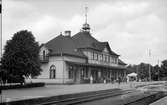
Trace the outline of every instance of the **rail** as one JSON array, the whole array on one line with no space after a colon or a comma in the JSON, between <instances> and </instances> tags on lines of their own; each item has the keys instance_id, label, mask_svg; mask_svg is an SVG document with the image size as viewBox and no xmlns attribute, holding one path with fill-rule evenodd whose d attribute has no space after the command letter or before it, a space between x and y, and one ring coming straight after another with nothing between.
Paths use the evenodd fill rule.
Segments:
<instances>
[{"instance_id":1,"label":"rail","mask_svg":"<svg viewBox=\"0 0 167 105\"><path fill-rule=\"evenodd\" d=\"M104 98L116 96L129 93L134 92L135 91L129 90L125 91L119 90L116 91L112 90L108 90L106 91L102 91L89 94L85 95L87 94L84 94L80 96L70 97L69 98L55 101L48 102L37 104L38 105L73 105L75 104L87 102L100 99L104 99Z\"/></svg>"}]
</instances>

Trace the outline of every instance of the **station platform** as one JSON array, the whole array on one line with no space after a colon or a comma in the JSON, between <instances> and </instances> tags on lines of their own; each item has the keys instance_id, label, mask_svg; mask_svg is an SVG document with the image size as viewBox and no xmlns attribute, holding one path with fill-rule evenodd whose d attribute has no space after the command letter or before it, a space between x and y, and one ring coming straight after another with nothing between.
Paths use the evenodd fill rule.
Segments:
<instances>
[{"instance_id":1,"label":"station platform","mask_svg":"<svg viewBox=\"0 0 167 105\"><path fill-rule=\"evenodd\" d=\"M19 89L15 89L3 90L0 102L5 102L21 100L28 99L43 97L54 96L68 94L78 93L83 92L96 91L110 89L118 88L123 90L134 89L136 88L134 87L141 85L145 85L157 83L157 82L130 82L128 83L120 83L122 84L115 83L113 84L109 83L105 84L104 83L98 84L84 84L66 85L47 85L44 87L29 88ZM159 81L158 81L159 84L161 82ZM163 81L162 82L163 84Z\"/></svg>"}]
</instances>

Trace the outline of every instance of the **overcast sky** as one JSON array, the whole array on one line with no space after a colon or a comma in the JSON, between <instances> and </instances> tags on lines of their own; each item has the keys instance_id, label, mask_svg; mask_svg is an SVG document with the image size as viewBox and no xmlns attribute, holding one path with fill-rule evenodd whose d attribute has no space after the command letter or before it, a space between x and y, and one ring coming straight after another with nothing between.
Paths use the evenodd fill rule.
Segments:
<instances>
[{"instance_id":1,"label":"overcast sky","mask_svg":"<svg viewBox=\"0 0 167 105\"><path fill-rule=\"evenodd\" d=\"M84 14L84 8L86 4L88 7L88 23L90 24L92 36L96 38L100 41L108 41L112 50L121 55L120 57L124 62L132 64L138 64L141 62L150 62L155 65L158 61L158 59L161 61L167 58L167 28L166 30L167 22L167 0L4 0L2 4L3 4L3 9L2 13L3 17L2 27L3 35L2 37L4 46L7 40L11 39L14 33L21 30L26 29L32 32L39 43L45 43L51 39L57 36L62 32L66 30L71 30L73 34L79 32L85 19ZM151 49L151 56L149 59L149 49Z\"/></svg>"}]
</instances>

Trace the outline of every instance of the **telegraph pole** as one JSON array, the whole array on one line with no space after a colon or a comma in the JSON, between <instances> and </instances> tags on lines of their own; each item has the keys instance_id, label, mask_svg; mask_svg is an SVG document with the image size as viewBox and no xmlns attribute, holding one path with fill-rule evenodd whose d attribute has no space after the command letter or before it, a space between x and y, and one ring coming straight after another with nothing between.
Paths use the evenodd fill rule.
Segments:
<instances>
[{"instance_id":1,"label":"telegraph pole","mask_svg":"<svg viewBox=\"0 0 167 105\"><path fill-rule=\"evenodd\" d=\"M0 66L1 66L1 57L2 57L2 15L1 12L2 12L2 0L0 0ZM3 97L2 97L2 88L0 87L0 104L4 100L2 99ZM0 86L2 86L2 80L1 80L2 78L0 78ZM2 74L0 74L1 76ZM1 69L1 68L0 68ZM0 70L1 71L1 70Z\"/></svg>"},{"instance_id":2,"label":"telegraph pole","mask_svg":"<svg viewBox=\"0 0 167 105\"><path fill-rule=\"evenodd\" d=\"M60 55L62 59L63 65L63 75L62 73L63 85L64 83L64 59L62 47L60 49ZM60 32L60 35L62 35L62 32Z\"/></svg>"},{"instance_id":3,"label":"telegraph pole","mask_svg":"<svg viewBox=\"0 0 167 105\"><path fill-rule=\"evenodd\" d=\"M160 77L159 72L160 74L159 63L159 58L158 61L158 82L160 80L159 77Z\"/></svg>"},{"instance_id":4,"label":"telegraph pole","mask_svg":"<svg viewBox=\"0 0 167 105\"><path fill-rule=\"evenodd\" d=\"M151 81L151 64L149 64L149 81ZM151 58L151 49L149 49L149 58Z\"/></svg>"}]
</instances>

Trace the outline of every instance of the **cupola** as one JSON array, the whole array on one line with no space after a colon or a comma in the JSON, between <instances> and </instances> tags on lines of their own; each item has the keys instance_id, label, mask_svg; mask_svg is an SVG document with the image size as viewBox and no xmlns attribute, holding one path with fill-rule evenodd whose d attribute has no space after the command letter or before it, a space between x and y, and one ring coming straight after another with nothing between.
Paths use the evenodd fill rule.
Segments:
<instances>
[{"instance_id":1,"label":"cupola","mask_svg":"<svg viewBox=\"0 0 167 105\"><path fill-rule=\"evenodd\" d=\"M85 7L85 22L82 27L82 31L90 32L90 26L87 22L87 13L88 7Z\"/></svg>"}]
</instances>

